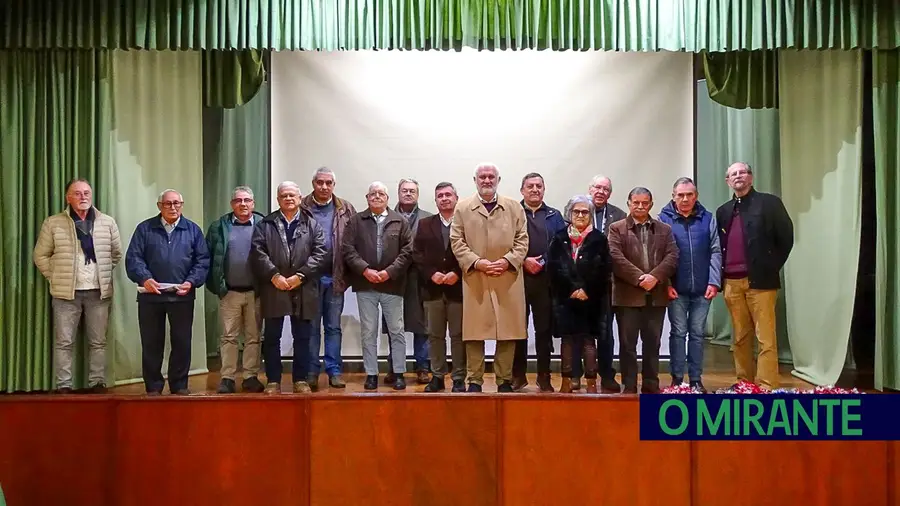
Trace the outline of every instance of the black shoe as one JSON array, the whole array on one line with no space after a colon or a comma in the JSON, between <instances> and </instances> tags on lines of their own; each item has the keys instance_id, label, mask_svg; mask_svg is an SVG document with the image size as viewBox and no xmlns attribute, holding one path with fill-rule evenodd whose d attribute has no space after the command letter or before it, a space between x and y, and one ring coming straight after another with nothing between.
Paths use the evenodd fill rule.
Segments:
<instances>
[{"instance_id":1,"label":"black shoe","mask_svg":"<svg viewBox=\"0 0 900 506\"><path fill-rule=\"evenodd\" d=\"M308 385L312 391L317 391L318 389L319 374L309 373L306 380Z\"/></svg>"},{"instance_id":2,"label":"black shoe","mask_svg":"<svg viewBox=\"0 0 900 506\"><path fill-rule=\"evenodd\" d=\"M699 381L690 381L689 386L693 389L699 390L700 392L704 394L708 393L707 389L704 386L701 381L697 380Z\"/></svg>"},{"instance_id":3,"label":"black shoe","mask_svg":"<svg viewBox=\"0 0 900 506\"><path fill-rule=\"evenodd\" d=\"M425 392L439 392L445 390L445 382L443 377L433 376L428 384L424 389Z\"/></svg>"},{"instance_id":4,"label":"black shoe","mask_svg":"<svg viewBox=\"0 0 900 506\"><path fill-rule=\"evenodd\" d=\"M242 383L242 391L249 393L264 393L265 387L259 380L256 376L245 378Z\"/></svg>"},{"instance_id":5,"label":"black shoe","mask_svg":"<svg viewBox=\"0 0 900 506\"><path fill-rule=\"evenodd\" d=\"M621 386L614 378L601 378L600 384L601 392L604 393L612 393L617 394L621 392Z\"/></svg>"},{"instance_id":6,"label":"black shoe","mask_svg":"<svg viewBox=\"0 0 900 506\"><path fill-rule=\"evenodd\" d=\"M464 380L454 380L451 392L457 393L460 392L465 392L466 390Z\"/></svg>"},{"instance_id":7,"label":"black shoe","mask_svg":"<svg viewBox=\"0 0 900 506\"><path fill-rule=\"evenodd\" d=\"M73 388L69 387L62 387L55 392L62 395L66 395L73 394L74 392Z\"/></svg>"},{"instance_id":8,"label":"black shoe","mask_svg":"<svg viewBox=\"0 0 900 506\"><path fill-rule=\"evenodd\" d=\"M94 385L89 388L88 393L93 394L108 394L108 389L105 384L99 383Z\"/></svg>"},{"instance_id":9,"label":"black shoe","mask_svg":"<svg viewBox=\"0 0 900 506\"><path fill-rule=\"evenodd\" d=\"M398 374L400 375L397 375L395 380L393 384L393 389L396 390L405 390L406 388L406 384L403 374Z\"/></svg>"},{"instance_id":10,"label":"black shoe","mask_svg":"<svg viewBox=\"0 0 900 506\"><path fill-rule=\"evenodd\" d=\"M512 393L515 391L511 383L507 382L504 382L499 385L498 386L497 392L500 393Z\"/></svg>"},{"instance_id":11,"label":"black shoe","mask_svg":"<svg viewBox=\"0 0 900 506\"><path fill-rule=\"evenodd\" d=\"M378 386L378 375L367 375L364 387L365 390L376 390Z\"/></svg>"},{"instance_id":12,"label":"black shoe","mask_svg":"<svg viewBox=\"0 0 900 506\"><path fill-rule=\"evenodd\" d=\"M221 381L217 391L217 393L222 394L231 394L236 392L236 387L234 379L223 378Z\"/></svg>"},{"instance_id":13,"label":"black shoe","mask_svg":"<svg viewBox=\"0 0 900 506\"><path fill-rule=\"evenodd\" d=\"M472 393L481 393L482 391L482 386L478 384L470 383L469 383L467 392Z\"/></svg>"},{"instance_id":14,"label":"black shoe","mask_svg":"<svg viewBox=\"0 0 900 506\"><path fill-rule=\"evenodd\" d=\"M683 378L676 377L672 376L671 386L674 387L679 386L683 384Z\"/></svg>"}]
</instances>

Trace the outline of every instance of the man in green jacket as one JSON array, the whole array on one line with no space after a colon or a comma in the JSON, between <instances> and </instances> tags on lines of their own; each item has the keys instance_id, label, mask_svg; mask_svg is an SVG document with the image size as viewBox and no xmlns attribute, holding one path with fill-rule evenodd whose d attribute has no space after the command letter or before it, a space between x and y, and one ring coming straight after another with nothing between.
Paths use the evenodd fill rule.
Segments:
<instances>
[{"instance_id":1,"label":"man in green jacket","mask_svg":"<svg viewBox=\"0 0 900 506\"><path fill-rule=\"evenodd\" d=\"M219 311L224 330L220 342L221 364L221 381L217 393L236 393L235 376L237 369L238 350L237 337L243 330L244 339L242 391L257 393L263 392L264 386L257 377L260 367L260 330L261 326L255 280L248 262L254 226L264 217L256 212L252 188L238 185L233 191L231 202L232 212L227 213L211 224L206 236L211 262L206 284L206 288L220 298Z\"/></svg>"}]
</instances>

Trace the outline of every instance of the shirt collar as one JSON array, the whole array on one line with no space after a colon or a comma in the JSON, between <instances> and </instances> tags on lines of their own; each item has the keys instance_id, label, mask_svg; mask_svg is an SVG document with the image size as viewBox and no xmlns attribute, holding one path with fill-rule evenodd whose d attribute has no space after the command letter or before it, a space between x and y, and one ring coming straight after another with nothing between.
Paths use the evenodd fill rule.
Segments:
<instances>
[{"instance_id":1,"label":"shirt collar","mask_svg":"<svg viewBox=\"0 0 900 506\"><path fill-rule=\"evenodd\" d=\"M298 209L297 213L295 213L294 217L292 220L288 220L284 214L280 209L279 213L281 217L285 222L289 224L294 222L295 221L299 220L300 214L300 210Z\"/></svg>"},{"instance_id":2,"label":"shirt collar","mask_svg":"<svg viewBox=\"0 0 900 506\"><path fill-rule=\"evenodd\" d=\"M171 224L169 224L163 217L159 217L162 225L167 231L171 231L175 229L178 225L180 222L181 217L179 215L179 217L176 221Z\"/></svg>"},{"instance_id":3,"label":"shirt collar","mask_svg":"<svg viewBox=\"0 0 900 506\"><path fill-rule=\"evenodd\" d=\"M241 222L240 221L232 212L232 224L236 224ZM252 213L249 222L253 225L256 219L256 215Z\"/></svg>"},{"instance_id":4,"label":"shirt collar","mask_svg":"<svg viewBox=\"0 0 900 506\"><path fill-rule=\"evenodd\" d=\"M479 192L478 197L482 203L489 203L496 202L498 198L498 193L495 192L495 193L490 201L483 199L480 193Z\"/></svg>"},{"instance_id":5,"label":"shirt collar","mask_svg":"<svg viewBox=\"0 0 900 506\"><path fill-rule=\"evenodd\" d=\"M442 214L438 214L443 225L445 226L449 226L452 224L453 220L453 216L451 215L450 219L446 221Z\"/></svg>"}]
</instances>

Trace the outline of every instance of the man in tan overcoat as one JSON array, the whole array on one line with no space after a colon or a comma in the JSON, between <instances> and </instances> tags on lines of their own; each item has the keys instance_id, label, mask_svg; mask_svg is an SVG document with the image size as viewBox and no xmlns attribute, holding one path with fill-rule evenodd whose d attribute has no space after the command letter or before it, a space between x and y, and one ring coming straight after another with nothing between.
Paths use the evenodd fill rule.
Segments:
<instances>
[{"instance_id":1,"label":"man in tan overcoat","mask_svg":"<svg viewBox=\"0 0 900 506\"><path fill-rule=\"evenodd\" d=\"M496 340L494 370L499 392L512 392L512 367L516 341L527 338L525 307L524 279L521 270L528 248L527 222L524 210L517 201L497 194L500 177L498 168L491 164L480 164L475 171L476 195L462 200L457 204L450 232L451 248L459 263L463 274L463 339L466 351L468 392L482 392L485 353L484 341Z\"/></svg>"}]
</instances>

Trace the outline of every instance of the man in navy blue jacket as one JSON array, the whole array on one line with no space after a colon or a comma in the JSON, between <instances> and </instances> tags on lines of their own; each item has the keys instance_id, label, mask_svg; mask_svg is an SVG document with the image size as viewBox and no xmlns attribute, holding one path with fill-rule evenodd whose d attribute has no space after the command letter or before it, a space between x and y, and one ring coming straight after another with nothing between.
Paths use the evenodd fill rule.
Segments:
<instances>
[{"instance_id":1,"label":"man in navy blue jacket","mask_svg":"<svg viewBox=\"0 0 900 506\"><path fill-rule=\"evenodd\" d=\"M183 198L179 192L169 189L160 194L157 205L161 213L142 222L136 227L126 254L126 269L129 279L138 284L138 316L142 347L142 371L147 395L161 395L165 382L161 372L165 343L166 317L169 321L171 348L168 367L169 392L179 395L188 395L188 374L190 366L192 331L195 292L206 280L210 263L210 257L203 232L198 225L182 216Z\"/></svg>"},{"instance_id":2,"label":"man in navy blue jacket","mask_svg":"<svg viewBox=\"0 0 900 506\"><path fill-rule=\"evenodd\" d=\"M526 301L526 320L529 313L532 317L535 335L535 348L537 357L538 387L543 392L553 392L550 380L550 362L553 345L552 340L552 303L550 287L550 279L545 268L546 256L550 241L559 231L566 228L567 224L558 210L547 205L544 201L545 190L543 176L533 172L523 176L520 191L523 197L521 204L525 211L528 226L529 244L523 267L525 271L524 281ZM518 340L516 346L513 367L513 390L522 390L527 384L527 340Z\"/></svg>"},{"instance_id":3,"label":"man in navy blue jacket","mask_svg":"<svg viewBox=\"0 0 900 506\"><path fill-rule=\"evenodd\" d=\"M668 317L670 324L670 336L669 341L671 356L670 366L673 386L682 384L686 359L690 386L705 392L701 379L706 321L711 302L721 288L721 272L722 256L715 217L698 202L698 194L695 184L690 178L681 177L673 185L672 201L662 209L658 220L671 226L679 252L678 266L669 289ZM684 342L688 335L686 351Z\"/></svg>"}]
</instances>

